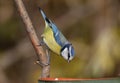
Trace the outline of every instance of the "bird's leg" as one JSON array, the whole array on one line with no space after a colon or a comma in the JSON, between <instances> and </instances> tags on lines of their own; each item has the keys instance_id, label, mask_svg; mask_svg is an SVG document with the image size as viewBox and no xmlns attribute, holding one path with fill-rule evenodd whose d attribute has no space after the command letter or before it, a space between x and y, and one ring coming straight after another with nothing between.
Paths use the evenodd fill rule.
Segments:
<instances>
[{"instance_id":1,"label":"bird's leg","mask_svg":"<svg viewBox=\"0 0 120 83\"><path fill-rule=\"evenodd\" d=\"M34 63L36 63L42 66L48 66L50 63L50 50L46 44L45 44L43 40L44 36L42 35L41 34L41 39L39 47L40 46L44 46L46 51L46 56L48 60L47 59L47 63L41 63L41 61L40 61L38 56L38 60Z\"/></svg>"},{"instance_id":2,"label":"bird's leg","mask_svg":"<svg viewBox=\"0 0 120 83\"><path fill-rule=\"evenodd\" d=\"M45 44L43 40L40 40L40 46L46 45Z\"/></svg>"},{"instance_id":3,"label":"bird's leg","mask_svg":"<svg viewBox=\"0 0 120 83\"><path fill-rule=\"evenodd\" d=\"M40 46L46 45L45 44L43 40L44 36L42 35L41 34Z\"/></svg>"},{"instance_id":4,"label":"bird's leg","mask_svg":"<svg viewBox=\"0 0 120 83\"><path fill-rule=\"evenodd\" d=\"M39 56L38 59L35 63L40 65L43 66L48 66L50 63L50 49L47 48L46 51L47 63L41 63L40 59L39 61Z\"/></svg>"},{"instance_id":5,"label":"bird's leg","mask_svg":"<svg viewBox=\"0 0 120 83\"><path fill-rule=\"evenodd\" d=\"M44 36L42 34L41 37L40 46L43 46L44 45L46 49L51 50L49 48L43 40Z\"/></svg>"}]
</instances>

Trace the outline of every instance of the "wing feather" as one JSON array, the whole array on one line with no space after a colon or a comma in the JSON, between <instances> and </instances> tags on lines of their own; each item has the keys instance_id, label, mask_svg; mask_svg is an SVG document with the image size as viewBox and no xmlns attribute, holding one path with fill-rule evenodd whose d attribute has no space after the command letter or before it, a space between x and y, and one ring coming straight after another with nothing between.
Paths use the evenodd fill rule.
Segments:
<instances>
[{"instance_id":1,"label":"wing feather","mask_svg":"<svg viewBox=\"0 0 120 83\"><path fill-rule=\"evenodd\" d=\"M54 33L55 39L58 44L63 47L65 44L70 43L68 41L60 31L56 26L55 24L52 24L52 28Z\"/></svg>"}]
</instances>

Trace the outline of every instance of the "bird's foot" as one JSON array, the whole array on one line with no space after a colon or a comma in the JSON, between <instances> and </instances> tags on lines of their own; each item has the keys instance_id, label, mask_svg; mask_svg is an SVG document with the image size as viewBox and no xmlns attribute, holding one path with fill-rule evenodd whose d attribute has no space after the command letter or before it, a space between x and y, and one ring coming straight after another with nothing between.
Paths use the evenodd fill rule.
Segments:
<instances>
[{"instance_id":1,"label":"bird's foot","mask_svg":"<svg viewBox=\"0 0 120 83\"><path fill-rule=\"evenodd\" d=\"M46 66L50 65L50 63L42 63L42 62L38 60L34 63L37 64L43 67Z\"/></svg>"},{"instance_id":2,"label":"bird's foot","mask_svg":"<svg viewBox=\"0 0 120 83\"><path fill-rule=\"evenodd\" d=\"M41 39L39 47L40 46L46 45L45 44L43 40L42 40Z\"/></svg>"},{"instance_id":3,"label":"bird's foot","mask_svg":"<svg viewBox=\"0 0 120 83\"><path fill-rule=\"evenodd\" d=\"M50 50L48 49L46 50L46 54L47 62L45 63L41 62L39 59L34 63L37 64L38 64L42 66L43 68L43 66L47 66L50 65Z\"/></svg>"}]
</instances>

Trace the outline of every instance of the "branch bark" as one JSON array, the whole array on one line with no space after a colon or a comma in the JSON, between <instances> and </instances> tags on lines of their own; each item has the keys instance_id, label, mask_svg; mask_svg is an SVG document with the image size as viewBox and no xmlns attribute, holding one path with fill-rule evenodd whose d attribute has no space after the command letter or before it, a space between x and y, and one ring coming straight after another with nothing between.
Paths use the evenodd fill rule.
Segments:
<instances>
[{"instance_id":1,"label":"branch bark","mask_svg":"<svg viewBox=\"0 0 120 83\"><path fill-rule=\"evenodd\" d=\"M15 0L15 2L18 8L20 14L23 21L26 26L26 30L28 34L32 44L36 52L40 62L42 65L41 64L42 67L41 78L45 78L50 76L50 65L48 64L48 60L49 56L48 58L42 46L39 45L40 43L35 31L33 25L29 16L26 10L22 0ZM47 64L49 65L44 65Z\"/></svg>"}]
</instances>

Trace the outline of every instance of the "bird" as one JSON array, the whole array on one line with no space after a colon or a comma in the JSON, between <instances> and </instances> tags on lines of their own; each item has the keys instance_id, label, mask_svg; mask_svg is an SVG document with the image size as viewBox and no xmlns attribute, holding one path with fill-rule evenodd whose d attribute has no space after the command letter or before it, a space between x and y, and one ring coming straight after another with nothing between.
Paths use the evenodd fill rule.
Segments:
<instances>
[{"instance_id":1,"label":"bird","mask_svg":"<svg viewBox=\"0 0 120 83\"><path fill-rule=\"evenodd\" d=\"M73 59L75 54L73 46L65 37L62 33L57 27L55 24L55 23L52 22L45 14L41 8L39 8L39 12L40 12L45 22L45 27L42 35L41 36L43 43L45 43L45 44L50 50L58 55L62 56L63 58L69 62Z\"/></svg>"}]
</instances>

